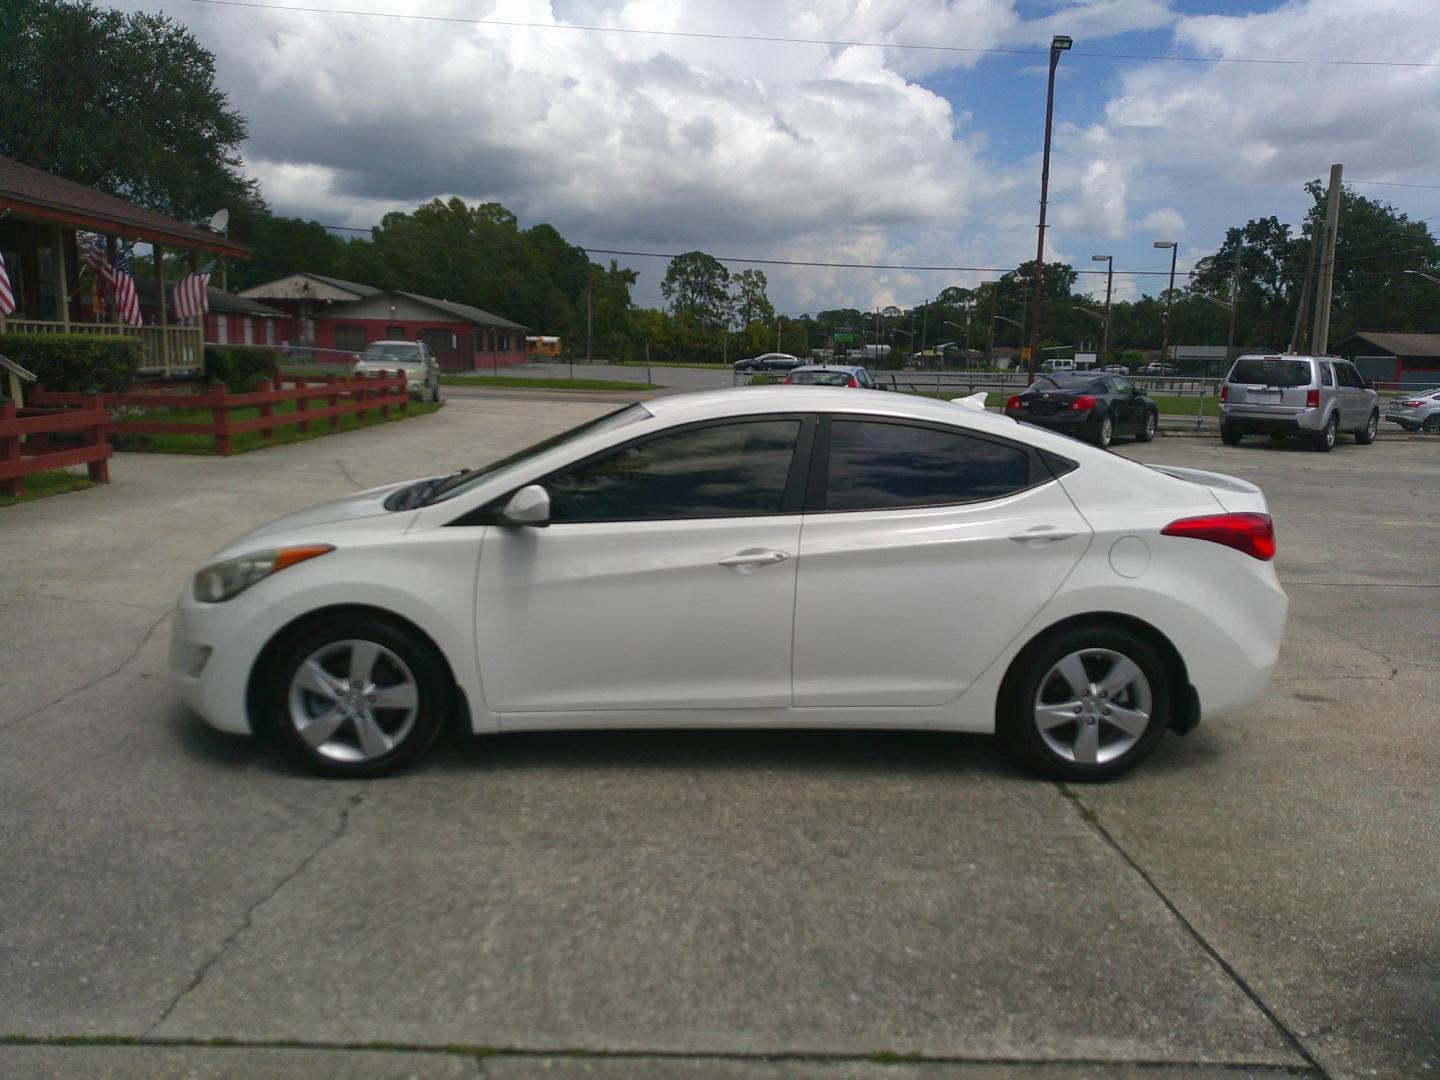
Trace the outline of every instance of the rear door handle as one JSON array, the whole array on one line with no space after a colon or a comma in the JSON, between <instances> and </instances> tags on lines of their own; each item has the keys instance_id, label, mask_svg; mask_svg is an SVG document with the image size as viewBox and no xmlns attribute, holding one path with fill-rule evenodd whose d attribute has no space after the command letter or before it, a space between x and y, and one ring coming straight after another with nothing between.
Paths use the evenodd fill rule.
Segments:
<instances>
[{"instance_id":1,"label":"rear door handle","mask_svg":"<svg viewBox=\"0 0 1440 1080\"><path fill-rule=\"evenodd\" d=\"M789 553L773 549L745 549L718 560L718 565L737 568L744 570L783 562L790 557Z\"/></svg>"},{"instance_id":2,"label":"rear door handle","mask_svg":"<svg viewBox=\"0 0 1440 1080\"><path fill-rule=\"evenodd\" d=\"M1010 535L1011 540L1036 546L1041 544L1070 539L1079 535L1077 531L1062 526L1042 525Z\"/></svg>"}]
</instances>

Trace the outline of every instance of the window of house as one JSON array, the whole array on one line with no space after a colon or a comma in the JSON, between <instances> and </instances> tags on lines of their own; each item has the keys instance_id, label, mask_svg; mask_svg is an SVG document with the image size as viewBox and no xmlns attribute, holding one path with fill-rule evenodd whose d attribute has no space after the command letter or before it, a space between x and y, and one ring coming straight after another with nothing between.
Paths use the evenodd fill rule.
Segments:
<instances>
[{"instance_id":1,"label":"window of house","mask_svg":"<svg viewBox=\"0 0 1440 1080\"><path fill-rule=\"evenodd\" d=\"M405 331L403 326L387 326L385 330L385 339L390 340L405 340Z\"/></svg>"},{"instance_id":2,"label":"window of house","mask_svg":"<svg viewBox=\"0 0 1440 1080\"><path fill-rule=\"evenodd\" d=\"M253 344L253 319L248 316L242 317L243 338L244 344L248 345Z\"/></svg>"},{"instance_id":3,"label":"window of house","mask_svg":"<svg viewBox=\"0 0 1440 1080\"><path fill-rule=\"evenodd\" d=\"M581 522L746 516L780 513L800 428L799 419L759 419L710 425L662 435L618 450L543 481L551 499L551 516L553 522Z\"/></svg>"},{"instance_id":4,"label":"window of house","mask_svg":"<svg viewBox=\"0 0 1440 1080\"><path fill-rule=\"evenodd\" d=\"M828 470L824 506L829 511L855 511L963 503L1005 496L1029 486L1029 453L1018 447L957 432L892 422L835 418L830 425Z\"/></svg>"},{"instance_id":5,"label":"window of house","mask_svg":"<svg viewBox=\"0 0 1440 1080\"><path fill-rule=\"evenodd\" d=\"M422 339L432 354L447 354L453 351L454 336L450 330L427 329L422 332Z\"/></svg>"},{"instance_id":6,"label":"window of house","mask_svg":"<svg viewBox=\"0 0 1440 1080\"><path fill-rule=\"evenodd\" d=\"M510 347L508 333L502 333L498 335L498 351L509 351Z\"/></svg>"},{"instance_id":7,"label":"window of house","mask_svg":"<svg viewBox=\"0 0 1440 1080\"><path fill-rule=\"evenodd\" d=\"M224 314L218 314L215 319L216 341L219 344L227 344L229 340L229 316Z\"/></svg>"},{"instance_id":8,"label":"window of house","mask_svg":"<svg viewBox=\"0 0 1440 1080\"><path fill-rule=\"evenodd\" d=\"M366 345L366 332L364 326L342 325L337 325L335 331L337 348L344 351L362 352Z\"/></svg>"}]
</instances>

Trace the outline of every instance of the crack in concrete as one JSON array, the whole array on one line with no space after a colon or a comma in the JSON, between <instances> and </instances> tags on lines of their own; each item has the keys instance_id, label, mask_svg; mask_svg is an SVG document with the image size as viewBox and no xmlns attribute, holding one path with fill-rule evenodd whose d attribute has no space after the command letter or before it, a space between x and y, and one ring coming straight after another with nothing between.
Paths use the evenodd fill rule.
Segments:
<instances>
[{"instance_id":1,"label":"crack in concrete","mask_svg":"<svg viewBox=\"0 0 1440 1080\"><path fill-rule=\"evenodd\" d=\"M347 829L352 811L363 802L367 792L363 791L350 796L334 830L303 858L267 892L248 907L239 925L223 938L218 948L198 969L190 981L171 1001L156 1021L136 1040L150 1045L152 1035L173 1013L183 999L200 986L211 969L252 926L255 913L307 869L316 858L341 838Z\"/></svg>"},{"instance_id":2,"label":"crack in concrete","mask_svg":"<svg viewBox=\"0 0 1440 1080\"><path fill-rule=\"evenodd\" d=\"M737 1063L869 1064L886 1065L946 1065L1085 1068L1138 1068L1184 1072L1196 1069L1232 1071L1251 1076L1258 1070L1268 1075L1321 1078L1327 1077L1321 1067L1238 1060L1184 1060L1139 1058L1059 1057L1044 1058L953 1054L897 1054L887 1051L857 1052L842 1051L613 1049L581 1047L497 1047L480 1045L306 1040L148 1038L123 1036L0 1035L0 1045L65 1047L90 1046L233 1050L276 1049L324 1052L354 1052L416 1054L472 1058L481 1077L490 1077L489 1061L555 1059L626 1061L699 1061Z\"/></svg>"},{"instance_id":3,"label":"crack in concrete","mask_svg":"<svg viewBox=\"0 0 1440 1080\"><path fill-rule=\"evenodd\" d=\"M130 653L113 669L79 686L66 691L39 707L7 722L0 723L0 732L8 731L24 721L42 713L69 698L120 674L138 655L148 643L162 623L170 617L171 611L167 606L166 611L148 627L142 638Z\"/></svg>"},{"instance_id":4,"label":"crack in concrete","mask_svg":"<svg viewBox=\"0 0 1440 1080\"><path fill-rule=\"evenodd\" d=\"M367 489L367 485L360 483L349 471L343 461L337 459L334 463L342 474L355 488L358 491Z\"/></svg>"},{"instance_id":5,"label":"crack in concrete","mask_svg":"<svg viewBox=\"0 0 1440 1080\"><path fill-rule=\"evenodd\" d=\"M1073 789L1063 782L1056 782L1056 786L1064 798L1070 801L1079 815L1099 836L1141 879L1189 935L1256 1007L1292 1049L1319 1078L1329 1080L1329 1074L1259 994L1201 933L1197 928L1100 821L1098 813L1087 805Z\"/></svg>"}]
</instances>

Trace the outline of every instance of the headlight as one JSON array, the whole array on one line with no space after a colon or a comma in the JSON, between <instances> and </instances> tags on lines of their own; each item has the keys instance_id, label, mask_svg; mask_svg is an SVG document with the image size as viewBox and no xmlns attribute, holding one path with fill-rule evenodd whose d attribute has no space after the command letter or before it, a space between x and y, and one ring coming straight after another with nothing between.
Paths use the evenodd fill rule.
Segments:
<instances>
[{"instance_id":1,"label":"headlight","mask_svg":"<svg viewBox=\"0 0 1440 1080\"><path fill-rule=\"evenodd\" d=\"M287 567L334 550L331 545L312 545L262 551L217 563L203 569L194 576L193 595L198 602L215 603L227 601L266 577Z\"/></svg>"}]
</instances>

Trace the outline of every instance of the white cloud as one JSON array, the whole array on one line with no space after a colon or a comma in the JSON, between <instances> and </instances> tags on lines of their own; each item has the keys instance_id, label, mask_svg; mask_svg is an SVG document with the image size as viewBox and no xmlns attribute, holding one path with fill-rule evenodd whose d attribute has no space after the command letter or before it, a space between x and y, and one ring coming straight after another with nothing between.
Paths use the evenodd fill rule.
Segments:
<instances>
[{"instance_id":1,"label":"white cloud","mask_svg":"<svg viewBox=\"0 0 1440 1080\"><path fill-rule=\"evenodd\" d=\"M1159 239L1167 239L1177 241L1185 235L1186 225L1183 215L1177 210L1171 207L1162 207L1148 214L1140 223L1141 230Z\"/></svg>"}]
</instances>

